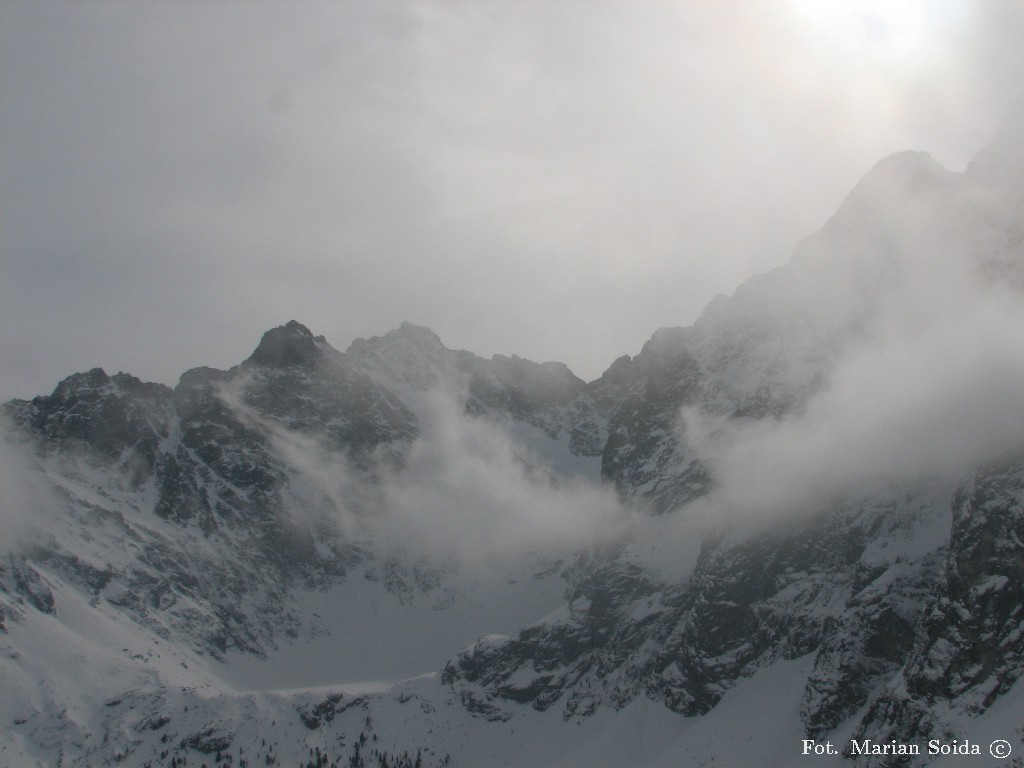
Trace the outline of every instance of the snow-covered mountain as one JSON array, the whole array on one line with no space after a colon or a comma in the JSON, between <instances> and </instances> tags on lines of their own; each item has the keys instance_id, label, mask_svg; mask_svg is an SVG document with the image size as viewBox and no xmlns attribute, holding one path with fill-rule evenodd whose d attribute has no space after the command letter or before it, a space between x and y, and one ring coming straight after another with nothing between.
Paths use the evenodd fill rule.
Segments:
<instances>
[{"instance_id":1,"label":"snow-covered mountain","mask_svg":"<svg viewBox=\"0 0 1024 768\"><path fill-rule=\"evenodd\" d=\"M408 325L339 351L296 321L268 331L248 359L228 371L194 368L173 389L97 369L65 378L50 395L4 405L0 582L0 762L6 765L650 765L788 765L797 759L870 765L949 764L1005 738L1021 765L1024 634L1024 253L1022 121L1011 121L963 174L950 172L921 152L894 154L870 170L824 227L798 245L790 263L714 300L692 327L659 329L635 357L623 356L588 384L563 365L450 350L429 329Z\"/></svg>"}]
</instances>

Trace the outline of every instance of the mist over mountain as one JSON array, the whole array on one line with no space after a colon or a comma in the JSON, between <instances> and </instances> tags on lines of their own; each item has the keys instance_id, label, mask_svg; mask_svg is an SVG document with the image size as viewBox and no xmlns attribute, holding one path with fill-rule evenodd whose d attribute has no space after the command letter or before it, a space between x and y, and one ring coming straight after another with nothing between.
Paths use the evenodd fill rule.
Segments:
<instances>
[{"instance_id":1,"label":"mist over mountain","mask_svg":"<svg viewBox=\"0 0 1024 768\"><path fill-rule=\"evenodd\" d=\"M193 368L172 388L97 369L70 375L48 395L5 403L0 459L0 665L4 682L0 761L10 765L454 765L790 765L809 741L839 745L815 764L914 765L962 759L926 752L928 742L987 746L997 738L1021 752L1024 466L1024 122L1017 114L962 173L949 172L924 152L892 154L870 169L823 228L798 244L789 263L715 299L691 327L658 329L638 353L616 359L599 379L585 383L562 364L451 350L431 330L409 324L339 350L296 320L267 331L248 358L228 370ZM921 754L861 751L871 745L919 746Z\"/></svg>"}]
</instances>

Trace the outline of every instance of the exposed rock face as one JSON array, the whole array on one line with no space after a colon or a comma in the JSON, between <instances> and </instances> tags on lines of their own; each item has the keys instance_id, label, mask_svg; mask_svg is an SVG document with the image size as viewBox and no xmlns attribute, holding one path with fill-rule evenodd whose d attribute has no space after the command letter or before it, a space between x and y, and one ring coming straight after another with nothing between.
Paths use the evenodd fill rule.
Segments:
<instances>
[{"instance_id":1,"label":"exposed rock face","mask_svg":"<svg viewBox=\"0 0 1024 768\"><path fill-rule=\"evenodd\" d=\"M326 339L322 336L314 338L310 330L293 319L283 326L269 330L263 336L258 346L247 361L258 366L282 368L293 366L306 366L314 364L325 356Z\"/></svg>"},{"instance_id":2,"label":"exposed rock face","mask_svg":"<svg viewBox=\"0 0 1024 768\"><path fill-rule=\"evenodd\" d=\"M928 506L901 508L895 498L882 495L843 504L801 525L742 540L723 534L707 539L687 584L663 584L629 563L616 558L588 566L571 593L565 617L527 628L513 638L489 638L449 662L443 678L493 700L508 700L544 710L557 704L566 718L590 714L603 706L620 708L642 695L662 702L672 710L691 716L707 713L736 681L775 661L815 654L816 663L805 692L801 714L811 737L827 732L860 709L880 682L898 673L911 648L931 595L941 578L941 557L934 551L912 556L904 548L887 560L878 556L888 543L912 540L920 527L948 524L948 516Z\"/></svg>"},{"instance_id":3,"label":"exposed rock face","mask_svg":"<svg viewBox=\"0 0 1024 768\"><path fill-rule=\"evenodd\" d=\"M526 423L539 430L544 439L564 440L566 454L592 458L599 453L605 423L586 393L586 386L563 365L500 357L490 361L446 348L432 331L407 324L383 337L358 341L344 354L295 321L267 332L249 359L228 371L200 367L186 372L173 390L120 373L111 377L99 369L66 378L50 395L3 406L19 441L31 449L66 501L66 523L86 542L71 549L55 541L33 548L30 558L16 554L0 575L5 590L38 610L51 613L54 601L38 568L48 568L117 606L164 636L178 636L218 658L231 649L261 654L280 636L298 633L297 619L287 603L290 586L334 583L370 555L360 534L339 529L332 501L303 486L287 441L301 440L355 478L343 491L351 508L373 510L375 472L401 466L403 454L420 432L427 393L445 391L477 418ZM114 526L135 554L114 565L88 531L95 525ZM99 497L83 495L81 487L98 482L105 486ZM140 514L129 519L119 510L126 504ZM4 616L17 616L17 606L9 605Z\"/></svg>"},{"instance_id":4,"label":"exposed rock face","mask_svg":"<svg viewBox=\"0 0 1024 768\"><path fill-rule=\"evenodd\" d=\"M7 411L23 429L42 438L44 450L51 452L86 452L92 461L105 465L120 463L131 471L130 480L136 488L150 476L161 440L168 434L172 409L169 389L162 385L144 383L128 374L120 373L110 378L99 368L64 379L50 396L37 397L29 403L8 404Z\"/></svg>"},{"instance_id":5,"label":"exposed rock face","mask_svg":"<svg viewBox=\"0 0 1024 768\"><path fill-rule=\"evenodd\" d=\"M1018 461L980 470L957 489L953 502L953 522L943 575L927 596L914 638L897 676L872 704L857 730L857 738L911 740L926 737L953 738L952 715L956 713L973 717L982 713L1011 688L1024 672L1021 621L1024 604L1020 578L1024 555L1021 545L1024 521L1024 463Z\"/></svg>"}]
</instances>

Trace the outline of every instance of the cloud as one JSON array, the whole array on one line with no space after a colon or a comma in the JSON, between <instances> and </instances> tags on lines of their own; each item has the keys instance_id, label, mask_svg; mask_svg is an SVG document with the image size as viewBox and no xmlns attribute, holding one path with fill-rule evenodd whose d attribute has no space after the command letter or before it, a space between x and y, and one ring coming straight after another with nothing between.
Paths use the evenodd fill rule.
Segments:
<instances>
[{"instance_id":1,"label":"cloud","mask_svg":"<svg viewBox=\"0 0 1024 768\"><path fill-rule=\"evenodd\" d=\"M355 467L347 454L327 445L321 435L289 429L245 404L242 394L248 384L244 378L218 394L243 422L262 431L288 471L288 510L294 524L308 526L330 524L347 539L383 554L396 553L415 559L423 557L434 563L455 562L478 570L499 563L519 562L523 557L561 558L622 535L629 517L611 488L577 476L566 477L514 436L507 424L467 414L456 392L439 391L419 393L420 434L396 458L394 446L387 446L363 466Z\"/></svg>"},{"instance_id":2,"label":"cloud","mask_svg":"<svg viewBox=\"0 0 1024 768\"><path fill-rule=\"evenodd\" d=\"M483 565L496 559L516 561L527 554L558 558L607 541L622 533L629 518L611 488L580 478L560 477L536 455L511 439L509 431L502 424L467 416L452 399L444 394L428 397L424 429L405 455L402 469L383 480L382 492L386 510L383 522L387 537L439 559L452 558Z\"/></svg>"},{"instance_id":3,"label":"cloud","mask_svg":"<svg viewBox=\"0 0 1024 768\"><path fill-rule=\"evenodd\" d=\"M64 503L32 457L27 446L16 436L4 417L0 416L0 509L0 553L14 552L24 545L38 545L47 540L50 534L46 525L65 507Z\"/></svg>"},{"instance_id":4,"label":"cloud","mask_svg":"<svg viewBox=\"0 0 1024 768\"><path fill-rule=\"evenodd\" d=\"M828 383L802 410L779 419L716 419L691 408L682 414L686 437L702 459L714 468L720 487L706 503L715 509L762 516L807 511L826 500L892 483L902 486L939 477L951 483L979 467L1024 452L1024 307L1019 289L976 270L960 248L978 247L976 241L946 243L944 253L938 239L912 240L917 249L901 255L903 273L897 288L884 297L861 337L847 346L829 374Z\"/></svg>"},{"instance_id":5,"label":"cloud","mask_svg":"<svg viewBox=\"0 0 1024 768\"><path fill-rule=\"evenodd\" d=\"M955 25L927 17L928 42L914 63L835 43L786 4L560 2L548 3L297 4L144 5L127 12L96 4L5 4L0 10L0 54L4 70L18 73L0 94L0 161L3 165L4 248L0 250L0 350L5 358L0 397L36 395L70 372L98 366L172 383L182 370L204 363L225 368L241 359L260 332L294 316L323 331L337 347L410 320L433 327L451 347L566 361L581 377L594 378L619 354L636 351L658 326L688 324L711 297L784 260L793 243L822 222L862 172L891 150L922 147L956 168L986 141L1020 69L1019 30L1024 13L1006 3L950 3L962 13Z\"/></svg>"}]
</instances>

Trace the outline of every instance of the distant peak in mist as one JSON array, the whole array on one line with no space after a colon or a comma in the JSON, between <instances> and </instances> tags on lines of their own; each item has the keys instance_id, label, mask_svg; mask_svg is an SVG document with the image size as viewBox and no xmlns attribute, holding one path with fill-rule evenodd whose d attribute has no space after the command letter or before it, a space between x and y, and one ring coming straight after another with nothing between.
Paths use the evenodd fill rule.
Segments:
<instances>
[{"instance_id":1,"label":"distant peak in mist","mask_svg":"<svg viewBox=\"0 0 1024 768\"><path fill-rule=\"evenodd\" d=\"M915 150L906 150L889 155L882 159L871 168L854 191L862 186L883 183L891 184L902 191L913 192L930 190L947 178L950 172L927 152Z\"/></svg>"},{"instance_id":2,"label":"distant peak in mist","mask_svg":"<svg viewBox=\"0 0 1024 768\"><path fill-rule=\"evenodd\" d=\"M246 362L271 367L282 367L311 364L322 358L324 353L320 345L328 344L323 336L315 337L308 328L295 320L291 320L286 324L267 331L263 336L258 346Z\"/></svg>"},{"instance_id":3,"label":"distant peak in mist","mask_svg":"<svg viewBox=\"0 0 1024 768\"><path fill-rule=\"evenodd\" d=\"M398 329L390 331L387 335L392 336L398 336L406 339L418 346L425 347L439 347L444 346L439 336L427 326L420 326L404 321Z\"/></svg>"},{"instance_id":4,"label":"distant peak in mist","mask_svg":"<svg viewBox=\"0 0 1024 768\"><path fill-rule=\"evenodd\" d=\"M904 213L907 205L940 193L949 186L957 175L947 169L926 152L909 150L892 154L879 161L861 178L826 224L826 230L838 233L844 230L861 230Z\"/></svg>"},{"instance_id":5,"label":"distant peak in mist","mask_svg":"<svg viewBox=\"0 0 1024 768\"><path fill-rule=\"evenodd\" d=\"M1007 112L990 143L975 154L967 169L968 175L1009 186L1024 187L1024 96Z\"/></svg>"}]
</instances>

